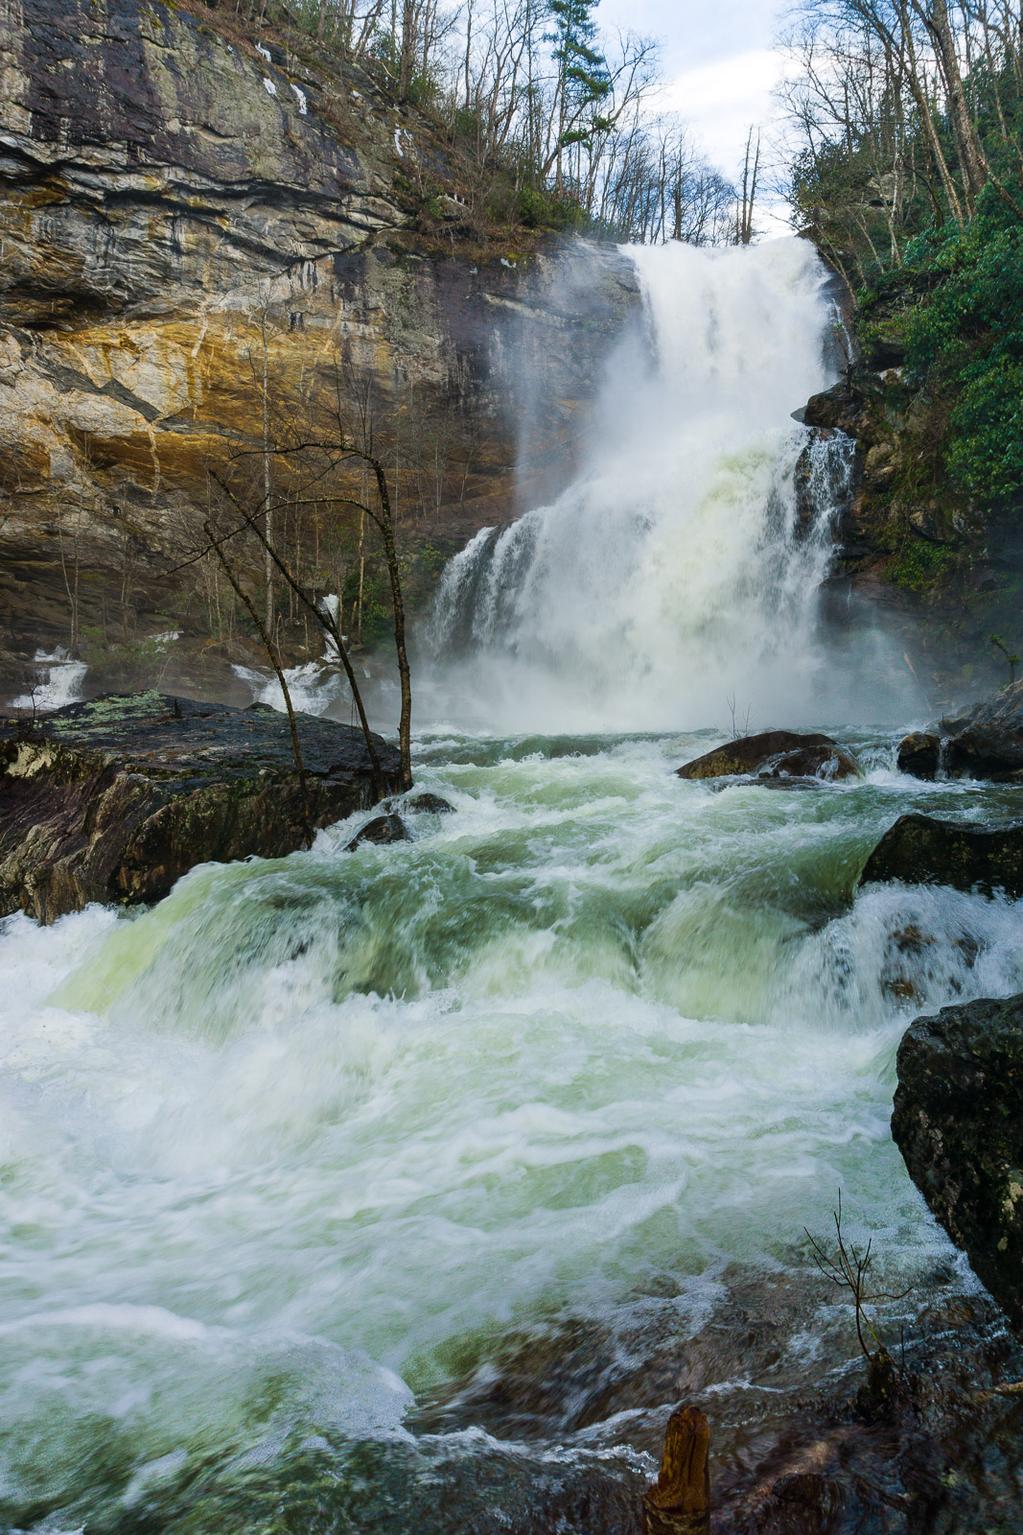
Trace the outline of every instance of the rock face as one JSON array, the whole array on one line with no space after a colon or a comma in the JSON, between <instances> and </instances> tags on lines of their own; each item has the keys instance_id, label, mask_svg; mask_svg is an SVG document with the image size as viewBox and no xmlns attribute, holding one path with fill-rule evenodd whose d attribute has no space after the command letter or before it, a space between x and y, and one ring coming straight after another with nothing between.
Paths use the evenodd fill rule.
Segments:
<instances>
[{"instance_id":1,"label":"rock face","mask_svg":"<svg viewBox=\"0 0 1023 1535\"><path fill-rule=\"evenodd\" d=\"M992 829L938 820L916 812L901 816L879 842L866 863L859 884L892 881L948 885L964 891L978 890L988 894L1001 889L1014 899L1023 895L1023 823Z\"/></svg>"},{"instance_id":2,"label":"rock face","mask_svg":"<svg viewBox=\"0 0 1023 1535\"><path fill-rule=\"evenodd\" d=\"M64 708L30 730L24 721L0 722L0 914L20 909L47 923L90 902L148 902L160 899L189 868L203 861L282 856L304 844L302 797L285 716L261 704L242 710L151 693L104 698ZM313 826L324 826L374 802L370 761L359 730L300 714L299 724L310 818ZM380 738L376 744L388 792L398 787L398 753Z\"/></svg>"},{"instance_id":3,"label":"rock face","mask_svg":"<svg viewBox=\"0 0 1023 1535\"><path fill-rule=\"evenodd\" d=\"M946 736L943 756L948 771L969 776L1007 781L1023 777L1023 682L1019 682L977 705L962 718L954 721L942 722Z\"/></svg>"},{"instance_id":4,"label":"rock face","mask_svg":"<svg viewBox=\"0 0 1023 1535\"><path fill-rule=\"evenodd\" d=\"M917 1019L900 1044L892 1130L913 1179L953 1241L966 1251L972 1266L1018 1328L1023 1324L1023 996L1001 1001L980 1001L943 1010L937 1017Z\"/></svg>"},{"instance_id":5,"label":"rock face","mask_svg":"<svg viewBox=\"0 0 1023 1535\"><path fill-rule=\"evenodd\" d=\"M766 780L817 778L833 780L858 776L860 771L855 759L827 735L777 730L740 738L710 752L678 769L678 776L685 779L704 779L722 776L749 775Z\"/></svg>"},{"instance_id":6,"label":"rock face","mask_svg":"<svg viewBox=\"0 0 1023 1535\"><path fill-rule=\"evenodd\" d=\"M282 41L218 33L232 18L156 0L111 0L99 10L88 0L24 0L6 12L0 42L0 490L12 490L0 533L0 650L109 645L176 628L208 638L211 620L194 575L166 581L205 499L206 469L253 445L262 429L265 378L273 412L298 399L303 417L334 397L340 367L355 399L371 404L375 435L393 466L395 499L415 547L458 547L482 526L514 516L521 497L544 496L571 471L578 405L595 390L611 340L638 305L632 266L613 248L573 244L571 254L525 230L480 232L459 200L459 161L432 118L394 103L360 70L333 71L312 38L295 28ZM529 445L529 472L516 479L522 444Z\"/></svg>"}]
</instances>

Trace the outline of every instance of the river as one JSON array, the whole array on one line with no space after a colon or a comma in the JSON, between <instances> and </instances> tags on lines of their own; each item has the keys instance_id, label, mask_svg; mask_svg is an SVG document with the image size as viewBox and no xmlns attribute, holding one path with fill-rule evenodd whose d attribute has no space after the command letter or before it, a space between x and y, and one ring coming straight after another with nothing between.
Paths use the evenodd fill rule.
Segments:
<instances>
[{"instance_id":1,"label":"river","mask_svg":"<svg viewBox=\"0 0 1023 1535\"><path fill-rule=\"evenodd\" d=\"M827 282L807 246L752 253L644 252L646 329L614 354L579 473L554 505L479 539L449 567L420 660L417 784L449 799L454 814L410 813L411 843L344 852L361 818L320 833L313 848L282 860L196 868L155 909L128 914L93 907L43 930L18 916L0 924L0 1518L36 1535L341 1531L369 1535L630 1531L672 1407L683 1396L711 1409L717 1477L740 1476L805 1395L850 1381L860 1366L849 1311L813 1271L804 1227L825 1237L841 1192L847 1236L874 1243L885 1288L912 1293L883 1310L893 1336L978 1289L911 1183L888 1131L898 1042L910 1019L954 999L1009 994L1023 987L1021 906L941 888L856 887L861 865L885 828L909 808L980 821L1005 815L1011 791L971 782L924 784L896 771L895 740L926 708L899 656L870 620L830 633L819 612L851 450L841 439L817 446L808 512L797 490L808 437L789 412L835 373ZM800 792L679 780L671 770L730 735L738 722L827 726L858 754L864 777ZM327 708L331 695L305 667L300 679Z\"/></svg>"}]
</instances>

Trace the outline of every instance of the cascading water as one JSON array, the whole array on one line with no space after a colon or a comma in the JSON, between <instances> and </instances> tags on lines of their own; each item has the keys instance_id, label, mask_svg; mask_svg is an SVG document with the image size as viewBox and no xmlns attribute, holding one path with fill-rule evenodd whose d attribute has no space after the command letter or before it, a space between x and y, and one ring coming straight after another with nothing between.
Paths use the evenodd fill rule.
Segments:
<instances>
[{"instance_id":1,"label":"cascading water","mask_svg":"<svg viewBox=\"0 0 1023 1535\"><path fill-rule=\"evenodd\" d=\"M86 663L70 657L66 650L60 648L51 652L40 650L33 657L39 680L31 692L11 699L11 708L47 714L77 701L81 698L81 688L88 668Z\"/></svg>"},{"instance_id":2,"label":"cascading water","mask_svg":"<svg viewBox=\"0 0 1023 1535\"><path fill-rule=\"evenodd\" d=\"M293 706L298 711L317 716L346 717L350 711L351 695L343 672L338 664L337 646L331 636L325 633L321 659L297 664L285 670L284 674ZM236 663L234 673L252 690L253 700L283 711L285 707L283 694L275 674ZM320 601L320 607L338 623L341 610L341 600L337 594L327 594Z\"/></svg>"},{"instance_id":3,"label":"cascading water","mask_svg":"<svg viewBox=\"0 0 1023 1535\"><path fill-rule=\"evenodd\" d=\"M931 887L856 887L866 854L897 815L912 809L973 821L1003 817L1016 788L911 780L895 771L892 738L844 723L864 777L798 794L680 780L671 770L722 739L727 694L785 722L812 708L834 655L815 641L816 589L830 559L829 510L845 492L849 448L839 439L808 444L786 411L825 380L826 301L812 253L794 242L756 253L639 252L657 353L624 347L598 410L586 471L556 504L479 543L449 569L439 620L449 658L459 628L480 654L448 665L446 709L480 686L479 716L543 726L697 718L691 734L474 736L433 727L415 743L417 785L451 801L449 816L405 806L411 842L345 851L365 816L320 833L313 848L285 859L196 868L150 912L89 909L41 930L19 915L0 924L0 1528L35 1535L410 1535L621 1534L638 1528L641 1489L654 1475L667 1417L682 1393L713 1414L716 1496L760 1485L760 1466L818 1393L851 1393L863 1374L850 1312L819 1284L802 1231L826 1232L841 1189L849 1238L875 1244L877 1284L899 1298L877 1309L887 1337L914 1339L951 1319L974 1392L1000 1338L998 1321L910 1182L889 1132L896 1046L911 1017L957 1000L1023 988L1021 904ZM947 1535L993 1527L982 1505L965 1517L930 1528ZM990 1502L1019 1458L1001 1451L985 1472ZM804 1466L831 1453L813 1423ZM843 1426L840 1455L855 1455L862 1432Z\"/></svg>"},{"instance_id":4,"label":"cascading water","mask_svg":"<svg viewBox=\"0 0 1023 1535\"><path fill-rule=\"evenodd\" d=\"M678 728L720 719L726 697L752 707L758 721L820 718L848 705L849 675L839 676L817 632L818 594L832 557L834 512L848 483L853 444L840 434L814 442L790 413L830 381L836 317L819 257L807 242L785 239L757 249L702 250L680 245L628 248L642 284L647 334L624 341L613 358L576 479L553 504L528 513L508 528L485 530L448 566L437 598L430 641L434 667L442 670L442 715L509 728L603 729Z\"/></svg>"}]
</instances>

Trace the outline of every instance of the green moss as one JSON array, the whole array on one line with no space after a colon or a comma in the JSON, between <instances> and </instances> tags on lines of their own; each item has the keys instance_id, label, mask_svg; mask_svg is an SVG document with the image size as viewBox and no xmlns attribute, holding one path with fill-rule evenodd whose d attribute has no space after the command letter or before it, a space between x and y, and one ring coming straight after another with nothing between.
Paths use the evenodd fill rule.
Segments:
<instances>
[{"instance_id":1,"label":"green moss","mask_svg":"<svg viewBox=\"0 0 1023 1535\"><path fill-rule=\"evenodd\" d=\"M931 592L940 587L957 563L955 552L946 546L936 545L918 537L907 536L887 565L887 575L894 584L905 590L921 594Z\"/></svg>"}]
</instances>

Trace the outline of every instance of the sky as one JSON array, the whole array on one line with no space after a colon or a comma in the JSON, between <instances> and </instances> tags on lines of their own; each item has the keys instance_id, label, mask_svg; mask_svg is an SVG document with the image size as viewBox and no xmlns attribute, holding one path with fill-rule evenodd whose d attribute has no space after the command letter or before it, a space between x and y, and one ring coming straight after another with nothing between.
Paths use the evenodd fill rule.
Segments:
<instances>
[{"instance_id":1,"label":"sky","mask_svg":"<svg viewBox=\"0 0 1023 1535\"><path fill-rule=\"evenodd\" d=\"M662 45L662 69L667 81L658 102L661 109L679 112L692 126L694 137L712 164L733 181L739 174L749 125L760 124L769 138L779 112L771 94L783 70L783 58L771 47L781 27L787 0L601 0L597 16L603 29L616 28L658 38ZM787 232L783 205L761 219L765 234Z\"/></svg>"}]
</instances>

